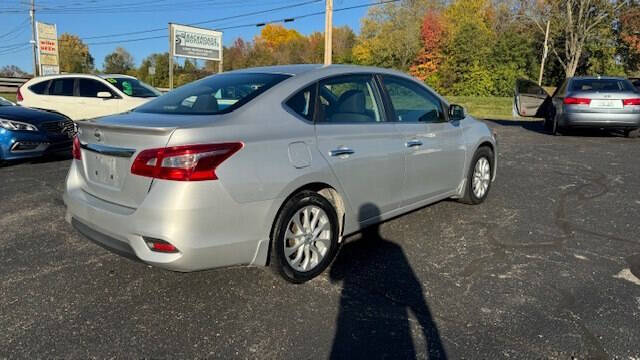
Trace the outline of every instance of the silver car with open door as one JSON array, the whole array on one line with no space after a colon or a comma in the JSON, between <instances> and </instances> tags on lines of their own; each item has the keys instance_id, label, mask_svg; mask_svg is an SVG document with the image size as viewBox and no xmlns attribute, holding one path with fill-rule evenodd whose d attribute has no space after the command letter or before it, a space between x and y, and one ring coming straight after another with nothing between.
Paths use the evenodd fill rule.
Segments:
<instances>
[{"instance_id":1,"label":"silver car with open door","mask_svg":"<svg viewBox=\"0 0 640 360\"><path fill-rule=\"evenodd\" d=\"M514 104L514 112L523 117L540 117L545 119L545 127L550 133L557 135L575 128L597 128L621 130L628 137L638 137L640 133L640 93L628 79L612 77L573 77L565 80L556 90L553 95L549 96L546 91L532 81L521 79L516 82Z\"/></svg>"},{"instance_id":2,"label":"silver car with open door","mask_svg":"<svg viewBox=\"0 0 640 360\"><path fill-rule=\"evenodd\" d=\"M291 282L302 282L317 276L333 261L343 237L381 221L446 198L453 198L472 205L485 201L497 170L496 139L487 126L466 114L460 106L450 105L431 89L402 73L384 69L348 66L298 65L249 69L212 76L184 86L127 113L80 123L74 145L72 162L63 199L67 206L67 219L80 232L102 246L153 265L177 271L190 271L241 264L269 265Z\"/></svg>"}]
</instances>

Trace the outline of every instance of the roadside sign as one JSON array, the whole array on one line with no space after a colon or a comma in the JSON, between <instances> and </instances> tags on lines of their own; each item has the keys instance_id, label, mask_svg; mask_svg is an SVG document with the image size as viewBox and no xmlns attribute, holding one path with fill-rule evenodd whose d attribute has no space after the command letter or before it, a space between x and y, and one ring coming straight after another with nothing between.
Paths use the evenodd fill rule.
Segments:
<instances>
[{"instance_id":1,"label":"roadside sign","mask_svg":"<svg viewBox=\"0 0 640 360\"><path fill-rule=\"evenodd\" d=\"M156 70L155 66L150 66L148 69L148 74L153 76L154 75L155 75Z\"/></svg>"},{"instance_id":2,"label":"roadside sign","mask_svg":"<svg viewBox=\"0 0 640 360\"><path fill-rule=\"evenodd\" d=\"M38 50L38 62L40 66L40 75L59 74L59 60L58 49L57 28L55 24L49 24L38 22L36 24L37 31L36 31Z\"/></svg>"},{"instance_id":3,"label":"roadside sign","mask_svg":"<svg viewBox=\"0 0 640 360\"><path fill-rule=\"evenodd\" d=\"M222 33L217 31L206 29L174 24L170 24L170 30L173 40L173 45L171 55L175 56L208 60L221 61L222 57Z\"/></svg>"}]
</instances>

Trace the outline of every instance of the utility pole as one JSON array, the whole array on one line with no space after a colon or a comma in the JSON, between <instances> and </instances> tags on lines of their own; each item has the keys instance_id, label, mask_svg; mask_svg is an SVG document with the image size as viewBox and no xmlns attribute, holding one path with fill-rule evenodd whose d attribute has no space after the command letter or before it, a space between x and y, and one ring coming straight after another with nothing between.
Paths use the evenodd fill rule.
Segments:
<instances>
[{"instance_id":1,"label":"utility pole","mask_svg":"<svg viewBox=\"0 0 640 360\"><path fill-rule=\"evenodd\" d=\"M32 35L31 41L33 53L33 64L34 72L33 71L34 77L39 76L38 61L37 50L36 35L35 12L35 0L31 0L30 16Z\"/></svg>"},{"instance_id":2,"label":"utility pole","mask_svg":"<svg viewBox=\"0 0 640 360\"><path fill-rule=\"evenodd\" d=\"M174 49L175 43L173 37L173 28L172 23L169 23L169 90L173 90L173 74L174 76L173 64L174 58L173 60Z\"/></svg>"},{"instance_id":3,"label":"utility pole","mask_svg":"<svg viewBox=\"0 0 640 360\"><path fill-rule=\"evenodd\" d=\"M539 76L538 85L541 86L541 85L545 63L548 53L548 44L547 46L550 27L550 21L547 21L547 22L544 45Z\"/></svg>"},{"instance_id":4,"label":"utility pole","mask_svg":"<svg viewBox=\"0 0 640 360\"><path fill-rule=\"evenodd\" d=\"M333 0L326 0L325 26L325 46L324 61L324 65L330 65L332 62L332 32L333 28L332 24L333 6Z\"/></svg>"}]
</instances>

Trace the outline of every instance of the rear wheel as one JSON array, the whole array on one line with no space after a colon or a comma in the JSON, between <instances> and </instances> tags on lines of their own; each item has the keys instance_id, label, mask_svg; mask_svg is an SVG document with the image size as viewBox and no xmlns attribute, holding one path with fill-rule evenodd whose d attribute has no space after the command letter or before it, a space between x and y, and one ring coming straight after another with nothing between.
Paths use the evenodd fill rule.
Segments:
<instances>
[{"instance_id":1,"label":"rear wheel","mask_svg":"<svg viewBox=\"0 0 640 360\"><path fill-rule=\"evenodd\" d=\"M276 221L272 237L271 266L288 281L294 283L300 283L308 281L321 273L330 265L338 250L338 238L339 228L336 210L326 198L313 191L303 191L290 198L280 212Z\"/></svg>"},{"instance_id":2,"label":"rear wheel","mask_svg":"<svg viewBox=\"0 0 640 360\"><path fill-rule=\"evenodd\" d=\"M561 129L559 125L557 117L554 117L551 122L549 130L551 134L557 136L561 136L562 134Z\"/></svg>"},{"instance_id":3,"label":"rear wheel","mask_svg":"<svg viewBox=\"0 0 640 360\"><path fill-rule=\"evenodd\" d=\"M494 155L492 150L488 147L481 147L476 152L472 160L465 188L465 192L463 198L460 199L460 202L473 205L482 203L488 195L491 186L491 182L493 171L493 165Z\"/></svg>"},{"instance_id":4,"label":"rear wheel","mask_svg":"<svg viewBox=\"0 0 640 360\"><path fill-rule=\"evenodd\" d=\"M630 138L636 138L640 137L640 128L636 129L630 130L625 130L625 137Z\"/></svg>"}]
</instances>

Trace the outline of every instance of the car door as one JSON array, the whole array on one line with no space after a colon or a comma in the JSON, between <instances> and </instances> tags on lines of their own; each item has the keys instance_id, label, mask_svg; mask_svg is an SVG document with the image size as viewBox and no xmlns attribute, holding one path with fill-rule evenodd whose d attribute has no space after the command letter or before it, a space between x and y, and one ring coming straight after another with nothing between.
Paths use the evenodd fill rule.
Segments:
<instances>
[{"instance_id":1,"label":"car door","mask_svg":"<svg viewBox=\"0 0 640 360\"><path fill-rule=\"evenodd\" d=\"M524 117L546 117L546 113L550 104L550 96L544 89L531 80L523 79L518 79L515 84L514 107L514 116L518 115Z\"/></svg>"},{"instance_id":2,"label":"car door","mask_svg":"<svg viewBox=\"0 0 640 360\"><path fill-rule=\"evenodd\" d=\"M440 98L425 87L411 80L395 76L383 75L382 80L383 88L397 128L404 138L406 171L403 196L405 205L413 204L420 201L449 193L457 189L463 177L465 158L466 154L463 146L462 129L459 121L449 122L445 107Z\"/></svg>"},{"instance_id":3,"label":"car door","mask_svg":"<svg viewBox=\"0 0 640 360\"><path fill-rule=\"evenodd\" d=\"M52 79L49 85L46 97L46 104L42 104L44 109L56 111L68 117L73 120L78 120L82 110L78 105L74 98L75 78L71 77L63 77Z\"/></svg>"},{"instance_id":4,"label":"car door","mask_svg":"<svg viewBox=\"0 0 640 360\"><path fill-rule=\"evenodd\" d=\"M358 220L362 222L398 208L402 202L402 185L404 181L404 143L402 135L398 133L393 123L387 121L377 85L372 74L334 76L319 82L316 105L315 128L318 148L330 165L342 187L353 210L358 212Z\"/></svg>"},{"instance_id":5,"label":"car door","mask_svg":"<svg viewBox=\"0 0 640 360\"><path fill-rule=\"evenodd\" d=\"M118 100L119 96L104 84L96 80L88 78L78 78L77 83L77 90L76 95L77 103L81 106L82 110L78 117L83 120L93 118L119 113L120 111L120 105ZM99 98L97 94L102 92L106 92L111 94L111 98Z\"/></svg>"}]
</instances>

